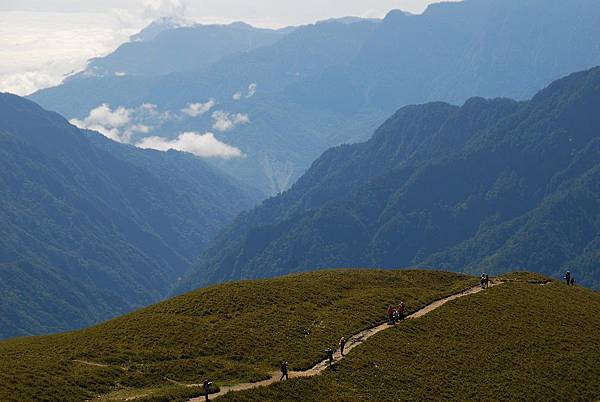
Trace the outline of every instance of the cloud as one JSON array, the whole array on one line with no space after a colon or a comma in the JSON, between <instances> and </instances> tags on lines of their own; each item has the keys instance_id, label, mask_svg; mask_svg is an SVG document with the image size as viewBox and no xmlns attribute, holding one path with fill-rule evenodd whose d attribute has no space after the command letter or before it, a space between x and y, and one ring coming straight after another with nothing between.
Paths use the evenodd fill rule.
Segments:
<instances>
[{"instance_id":1,"label":"cloud","mask_svg":"<svg viewBox=\"0 0 600 402\"><path fill-rule=\"evenodd\" d=\"M209 132L202 134L194 132L185 132L173 140L161 137L148 137L136 144L137 147L145 149L152 149L162 151L174 150L191 153L203 158L218 158L227 159L243 157L245 156L239 149L224 143L215 138L214 134Z\"/></svg>"},{"instance_id":2,"label":"cloud","mask_svg":"<svg viewBox=\"0 0 600 402\"><path fill-rule=\"evenodd\" d=\"M202 115L208 112L216 105L216 101L213 99L211 99L205 103L189 103L185 108L180 111L188 116L193 117L197 117Z\"/></svg>"},{"instance_id":3,"label":"cloud","mask_svg":"<svg viewBox=\"0 0 600 402\"><path fill-rule=\"evenodd\" d=\"M131 119L129 110L121 106L112 111L108 104L102 104L102 105L92 110L85 120L86 124L99 124L111 128L119 128L124 126L129 123Z\"/></svg>"},{"instance_id":4,"label":"cloud","mask_svg":"<svg viewBox=\"0 0 600 402\"><path fill-rule=\"evenodd\" d=\"M250 120L248 115L239 113L231 114L222 110L218 110L212 114L213 122L213 128L218 131L223 132L228 131L232 129L237 125L249 124Z\"/></svg>"},{"instance_id":5,"label":"cloud","mask_svg":"<svg viewBox=\"0 0 600 402\"><path fill-rule=\"evenodd\" d=\"M188 9L190 1L188 0L142 0L141 4L143 8L143 12L145 16L150 18L171 17L184 17Z\"/></svg>"},{"instance_id":6,"label":"cloud","mask_svg":"<svg viewBox=\"0 0 600 402\"><path fill-rule=\"evenodd\" d=\"M240 92L235 92L237 93L233 94L232 99L236 101L237 101L241 100L242 96L242 93Z\"/></svg>"},{"instance_id":7,"label":"cloud","mask_svg":"<svg viewBox=\"0 0 600 402\"><path fill-rule=\"evenodd\" d=\"M137 134L147 134L151 132L153 128L150 124L152 123L161 124L165 121L171 119L170 113L162 113L158 111L156 105L147 103L135 108L130 109L120 106L113 110L109 104L103 104L91 110L88 115L83 120L79 119L71 119L70 123L80 128L96 131L115 141L123 143L131 143L133 136Z\"/></svg>"},{"instance_id":8,"label":"cloud","mask_svg":"<svg viewBox=\"0 0 600 402\"><path fill-rule=\"evenodd\" d=\"M251 98L256 94L257 90L257 84L255 83L253 83L249 85L248 90L246 97L247 98Z\"/></svg>"}]
</instances>

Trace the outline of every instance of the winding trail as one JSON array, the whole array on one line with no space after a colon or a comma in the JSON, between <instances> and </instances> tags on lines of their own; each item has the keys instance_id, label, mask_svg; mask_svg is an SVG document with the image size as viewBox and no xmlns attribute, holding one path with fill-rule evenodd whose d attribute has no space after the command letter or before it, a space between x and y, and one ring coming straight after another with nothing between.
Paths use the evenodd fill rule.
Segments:
<instances>
[{"instance_id":1,"label":"winding trail","mask_svg":"<svg viewBox=\"0 0 600 402\"><path fill-rule=\"evenodd\" d=\"M375 327L365 330L355 335L348 339L345 348L345 353L343 357L338 349L334 354L334 363L341 361L351 350L363 343L368 339L378 333L396 326L385 323ZM232 392L235 392L269 386L280 381L281 371L273 371L269 379L253 383L243 383L231 386L222 387L219 392L210 395L211 400ZM423 316L453 300L478 293L484 290L478 285L469 289L433 302L405 318L405 320L415 319ZM289 378L301 378L319 375L329 367L329 360L325 359L311 368L304 371L289 371ZM205 396L191 399L188 402L204 402ZM500 285L505 283L497 280L493 282L490 281L489 287ZM199 384L188 384L189 387L197 387L202 386Z\"/></svg>"}]
</instances>

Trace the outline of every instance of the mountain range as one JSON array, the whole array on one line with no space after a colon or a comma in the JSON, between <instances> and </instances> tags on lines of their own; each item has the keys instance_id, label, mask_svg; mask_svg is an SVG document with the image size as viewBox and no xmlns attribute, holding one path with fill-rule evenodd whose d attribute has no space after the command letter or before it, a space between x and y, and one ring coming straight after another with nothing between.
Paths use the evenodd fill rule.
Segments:
<instances>
[{"instance_id":1,"label":"mountain range","mask_svg":"<svg viewBox=\"0 0 600 402\"><path fill-rule=\"evenodd\" d=\"M95 132L82 132L56 113L46 111L30 101L8 94L0 94L0 265L0 338L63 331L93 324L159 300L167 295L172 285L215 234L241 211L254 205L259 199L258 193L225 176L200 159L188 154L145 150L113 142Z\"/></svg>"},{"instance_id":2,"label":"mountain range","mask_svg":"<svg viewBox=\"0 0 600 402\"><path fill-rule=\"evenodd\" d=\"M215 131L213 114L207 113L194 118L174 119L153 127L152 134L172 139L184 131L214 132L218 139L241 150L246 158L214 159L215 165L268 194L276 194L290 187L322 152L331 146L363 140L391 114L402 106L433 101L461 104L472 96L526 99L561 76L600 64L600 7L596 0L551 1L543 0L467 0L433 4L420 16L392 10L384 20L343 19L277 31L265 31L239 24L223 27L189 27L163 31L152 40L127 44L106 58L94 60L89 70L98 66L99 74L80 74L67 80L62 85L34 93L31 99L70 118L82 119L101 104L134 108L148 102L167 112L175 113L190 104L214 101L214 110L248 116L247 122L231 130ZM205 52L177 52L177 57L171 56L171 48L205 49ZM128 69L127 56L145 62ZM244 32L241 37L256 38L251 44L239 42L238 31ZM222 47L232 52L211 52ZM253 91L246 96L246 89L252 85ZM141 48L144 56L135 56ZM157 59L161 62L145 63Z\"/></svg>"},{"instance_id":3,"label":"mountain range","mask_svg":"<svg viewBox=\"0 0 600 402\"><path fill-rule=\"evenodd\" d=\"M368 142L336 147L325 152L291 189L242 215L212 243L179 287L185 289L224 281L265 277L328 267L433 267L471 273L486 271L493 274L516 270L528 270L558 277L567 270L573 271L579 282L596 288L600 286L600 132L600 67L557 80L528 101L473 98L460 107L440 102L404 107L380 127Z\"/></svg>"}]
</instances>

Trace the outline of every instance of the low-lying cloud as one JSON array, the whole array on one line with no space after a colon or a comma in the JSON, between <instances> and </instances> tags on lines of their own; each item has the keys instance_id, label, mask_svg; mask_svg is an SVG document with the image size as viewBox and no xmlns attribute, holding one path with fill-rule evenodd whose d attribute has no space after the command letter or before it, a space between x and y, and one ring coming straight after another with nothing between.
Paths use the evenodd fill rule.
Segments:
<instances>
[{"instance_id":1,"label":"low-lying cloud","mask_svg":"<svg viewBox=\"0 0 600 402\"><path fill-rule=\"evenodd\" d=\"M153 131L169 121L199 117L209 112L217 103L215 99L211 99L203 103L190 103L178 112L161 112L155 104L146 103L134 108L128 108L121 106L113 108L108 104L103 104L91 110L86 118L80 119L70 119L71 124L83 129L96 131L117 142L131 144L144 149L153 149L161 151L174 150L191 153L204 158L220 158L227 159L243 157L243 153L237 148L219 141L211 131L201 134L194 132L185 132L179 135L174 139L157 136L147 136ZM251 121L247 114L237 113L229 113L221 109L211 114L213 128L221 132L229 131L239 125L247 124Z\"/></svg>"},{"instance_id":2,"label":"low-lying cloud","mask_svg":"<svg viewBox=\"0 0 600 402\"><path fill-rule=\"evenodd\" d=\"M190 103L183 109L180 111L184 114L191 117L197 117L203 115L211 110L216 104L215 99L211 99L204 103Z\"/></svg>"},{"instance_id":3,"label":"low-lying cloud","mask_svg":"<svg viewBox=\"0 0 600 402\"><path fill-rule=\"evenodd\" d=\"M160 125L174 117L168 112L160 112L156 105L147 103L134 108L126 108L122 106L113 109L109 104L103 104L91 110L88 115L83 120L77 119L71 119L70 123L80 128L97 131L109 138L115 141L123 143L131 143L134 136L141 134L147 134L151 132L156 125Z\"/></svg>"},{"instance_id":4,"label":"low-lying cloud","mask_svg":"<svg viewBox=\"0 0 600 402\"><path fill-rule=\"evenodd\" d=\"M224 143L218 140L213 133L209 132L202 134L194 132L187 132L179 135L175 140L171 140L161 137L148 137L136 144L137 147L145 149L152 149L162 151L174 150L191 153L202 158L218 158L227 159L243 157L244 155L239 149Z\"/></svg>"},{"instance_id":5,"label":"low-lying cloud","mask_svg":"<svg viewBox=\"0 0 600 402\"><path fill-rule=\"evenodd\" d=\"M249 115L240 113L231 114L222 110L218 110L212 114L213 122L213 129L223 132L232 130L235 126L240 125L248 124L250 122Z\"/></svg>"}]
</instances>

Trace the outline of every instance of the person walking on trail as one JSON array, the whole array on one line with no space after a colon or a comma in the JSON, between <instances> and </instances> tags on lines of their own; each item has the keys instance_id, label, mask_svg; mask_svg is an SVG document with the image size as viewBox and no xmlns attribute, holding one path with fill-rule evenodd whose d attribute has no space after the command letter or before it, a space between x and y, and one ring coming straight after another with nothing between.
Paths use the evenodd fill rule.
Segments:
<instances>
[{"instance_id":1,"label":"person walking on trail","mask_svg":"<svg viewBox=\"0 0 600 402\"><path fill-rule=\"evenodd\" d=\"M205 401L209 401L209 396L210 390L212 383L207 380L206 379L203 383L203 388L205 397Z\"/></svg>"},{"instance_id":2,"label":"person walking on trail","mask_svg":"<svg viewBox=\"0 0 600 402\"><path fill-rule=\"evenodd\" d=\"M329 366L330 368L333 367L334 359L334 350L330 348L326 349L326 351L329 362Z\"/></svg>"},{"instance_id":3,"label":"person walking on trail","mask_svg":"<svg viewBox=\"0 0 600 402\"><path fill-rule=\"evenodd\" d=\"M404 320L405 316L405 305L402 301L398 307L397 312L398 312L399 320Z\"/></svg>"},{"instance_id":4,"label":"person walking on trail","mask_svg":"<svg viewBox=\"0 0 600 402\"><path fill-rule=\"evenodd\" d=\"M570 271L567 271L565 275L565 279L568 286L569 285L571 284L571 275Z\"/></svg>"},{"instance_id":5,"label":"person walking on trail","mask_svg":"<svg viewBox=\"0 0 600 402\"><path fill-rule=\"evenodd\" d=\"M393 318L393 322L395 323L399 322L400 318L398 309L394 309Z\"/></svg>"},{"instance_id":6,"label":"person walking on trail","mask_svg":"<svg viewBox=\"0 0 600 402\"><path fill-rule=\"evenodd\" d=\"M393 324L394 324L393 316L394 312L392 305L389 305L388 310L387 308L388 323Z\"/></svg>"},{"instance_id":7,"label":"person walking on trail","mask_svg":"<svg viewBox=\"0 0 600 402\"><path fill-rule=\"evenodd\" d=\"M289 370L289 366L287 361L286 361L281 364L281 372L282 374L280 380L281 381L285 378L287 381L289 378L289 374L288 376Z\"/></svg>"},{"instance_id":8,"label":"person walking on trail","mask_svg":"<svg viewBox=\"0 0 600 402\"><path fill-rule=\"evenodd\" d=\"M486 287L485 282L485 278L486 274L484 273L483 273L480 278L480 285L482 289L485 289Z\"/></svg>"},{"instance_id":9,"label":"person walking on trail","mask_svg":"<svg viewBox=\"0 0 600 402\"><path fill-rule=\"evenodd\" d=\"M489 279L489 275L487 274L485 274L485 288L487 289L489 286L490 281Z\"/></svg>"},{"instance_id":10,"label":"person walking on trail","mask_svg":"<svg viewBox=\"0 0 600 402\"><path fill-rule=\"evenodd\" d=\"M575 284L575 280L573 275L571 275L570 284L572 286L576 285Z\"/></svg>"},{"instance_id":11,"label":"person walking on trail","mask_svg":"<svg viewBox=\"0 0 600 402\"><path fill-rule=\"evenodd\" d=\"M344 351L346 343L346 339L342 336L339 341L339 345L340 351L342 356L344 356Z\"/></svg>"}]
</instances>

